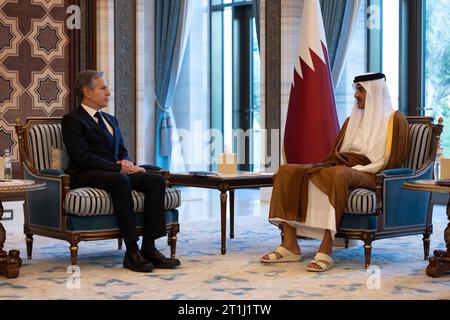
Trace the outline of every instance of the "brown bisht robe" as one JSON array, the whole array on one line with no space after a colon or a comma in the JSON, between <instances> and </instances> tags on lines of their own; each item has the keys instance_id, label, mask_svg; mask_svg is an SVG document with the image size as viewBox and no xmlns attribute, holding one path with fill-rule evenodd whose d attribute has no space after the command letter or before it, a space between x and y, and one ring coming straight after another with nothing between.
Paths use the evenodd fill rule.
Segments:
<instances>
[{"instance_id":1,"label":"brown bisht robe","mask_svg":"<svg viewBox=\"0 0 450 320\"><path fill-rule=\"evenodd\" d=\"M269 219L275 218L290 221L305 222L308 205L308 183L310 179L321 191L327 195L331 204L335 208L336 218L336 226L338 226L343 215L349 190L359 188L374 190L376 186L375 174L363 172L350 168L357 165L364 166L370 164L370 160L363 155L352 153L339 153L349 121L347 118L337 138L332 151L322 164L312 166L293 164L283 165L274 177L274 186L270 206ZM388 145L390 145L389 159L384 169L400 168L404 162L408 146L409 126L403 114L397 111L393 115L388 132Z\"/></svg>"}]
</instances>

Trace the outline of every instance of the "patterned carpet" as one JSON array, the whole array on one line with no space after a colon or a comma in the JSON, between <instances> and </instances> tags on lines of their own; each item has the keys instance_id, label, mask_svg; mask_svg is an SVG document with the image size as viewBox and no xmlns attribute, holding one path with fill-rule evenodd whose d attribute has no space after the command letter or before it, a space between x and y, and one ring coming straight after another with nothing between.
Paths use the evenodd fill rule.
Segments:
<instances>
[{"instance_id":1,"label":"patterned carpet","mask_svg":"<svg viewBox=\"0 0 450 320\"><path fill-rule=\"evenodd\" d=\"M0 276L0 299L177 299L234 299L444 299L450 299L450 275L437 279L430 278L425 275L426 261L422 260L422 236L415 236L375 241L372 261L375 267L371 273L364 271L362 242L348 249L336 249L334 256L337 265L330 271L322 274L308 273L305 268L318 246L318 241L300 241L304 256L302 262L274 265L264 265L258 262L259 257L278 245L279 235L278 230L268 223L265 214L253 216L237 216L236 221L236 238L228 241L228 252L224 257L219 254L220 243L219 220L186 221L181 224L178 247L178 256L183 264L178 270L157 270L148 274L137 274L121 268L123 252L117 251L116 241L99 241L81 244L79 256L80 278L79 282L80 288L76 289L78 281L71 281L70 274L66 273L69 262L68 244L64 242L35 236L34 261L25 260L18 279L9 280ZM25 257L25 244L22 233L22 219L17 213L14 221L4 221L7 232L6 249L18 248ZM444 248L443 231L446 225L445 208L436 205L434 215L435 232L432 238L431 248ZM158 244L164 253L169 252L162 239ZM267 212L267 205L261 205L261 212Z\"/></svg>"}]
</instances>

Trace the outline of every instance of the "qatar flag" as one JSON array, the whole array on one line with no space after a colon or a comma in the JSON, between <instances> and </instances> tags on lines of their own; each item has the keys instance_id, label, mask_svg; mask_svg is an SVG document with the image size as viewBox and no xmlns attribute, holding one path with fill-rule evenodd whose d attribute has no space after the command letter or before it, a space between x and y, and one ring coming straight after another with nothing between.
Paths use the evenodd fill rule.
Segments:
<instances>
[{"instance_id":1,"label":"qatar flag","mask_svg":"<svg viewBox=\"0 0 450 320\"><path fill-rule=\"evenodd\" d=\"M284 150L286 162L290 164L304 164L322 162L331 150L339 129L339 125L337 116L325 34L319 0L305 0L300 32L300 40L298 54L298 59L294 72L294 78L291 89L284 138Z\"/></svg>"}]
</instances>

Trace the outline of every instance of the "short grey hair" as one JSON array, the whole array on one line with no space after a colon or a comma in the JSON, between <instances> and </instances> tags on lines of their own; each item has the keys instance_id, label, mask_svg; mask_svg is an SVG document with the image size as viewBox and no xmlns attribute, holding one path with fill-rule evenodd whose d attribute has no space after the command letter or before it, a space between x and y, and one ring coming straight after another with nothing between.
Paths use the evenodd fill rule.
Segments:
<instances>
[{"instance_id":1,"label":"short grey hair","mask_svg":"<svg viewBox=\"0 0 450 320\"><path fill-rule=\"evenodd\" d=\"M87 87L91 89L94 89L95 87L94 81L99 78L103 78L104 76L104 72L97 71L91 70L86 70L78 73L76 77L76 95L79 100L83 100L84 96L83 90L86 86Z\"/></svg>"}]
</instances>

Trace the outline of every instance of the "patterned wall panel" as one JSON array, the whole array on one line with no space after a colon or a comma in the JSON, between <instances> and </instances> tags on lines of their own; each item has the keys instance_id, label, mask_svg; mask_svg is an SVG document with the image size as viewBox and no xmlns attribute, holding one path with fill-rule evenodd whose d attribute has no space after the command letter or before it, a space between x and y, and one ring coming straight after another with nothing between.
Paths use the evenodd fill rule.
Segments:
<instances>
[{"instance_id":1,"label":"patterned wall panel","mask_svg":"<svg viewBox=\"0 0 450 320\"><path fill-rule=\"evenodd\" d=\"M66 9L70 4L70 0L0 0L0 155L3 155L5 148L11 148L13 155L13 162L18 160L18 151L17 138L14 132L14 127L17 118L23 122L28 117L46 117L61 116L71 109L71 82L70 36L66 26L67 13Z\"/></svg>"}]
</instances>

